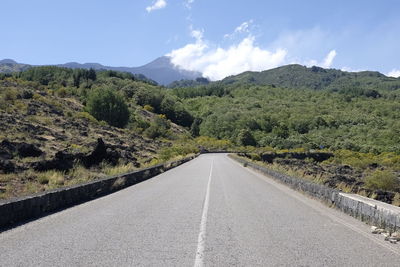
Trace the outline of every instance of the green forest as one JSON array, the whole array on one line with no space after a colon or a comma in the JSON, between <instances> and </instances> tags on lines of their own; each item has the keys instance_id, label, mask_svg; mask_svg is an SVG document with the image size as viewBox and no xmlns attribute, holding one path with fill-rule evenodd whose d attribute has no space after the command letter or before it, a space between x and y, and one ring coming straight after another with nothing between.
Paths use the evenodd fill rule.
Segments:
<instances>
[{"instance_id":1,"label":"green forest","mask_svg":"<svg viewBox=\"0 0 400 267\"><path fill-rule=\"evenodd\" d=\"M208 87L173 89L174 93L181 98L186 109L201 122L199 126L199 134L220 139L227 139L240 145L252 145L282 149L304 148L311 149L329 149L333 150L344 149L360 152L370 152L375 153L400 151L400 111L400 91L377 90L378 95L366 95L364 91L355 96L353 91L343 92L334 92L326 90L298 89L291 89L268 86L246 85L212 85ZM250 143L242 142L238 139L239 133L244 131L248 132L255 140Z\"/></svg>"},{"instance_id":2,"label":"green forest","mask_svg":"<svg viewBox=\"0 0 400 267\"><path fill-rule=\"evenodd\" d=\"M34 141L43 148L47 146L49 158L52 150L41 136L24 133L13 125L10 117L19 118L21 126L44 129L52 135L53 141L79 150L94 142L96 131L107 133L116 148L137 151L136 146L149 147L152 139L152 146L146 154L136 154L136 166L146 166L201 151L236 151L252 153L251 158L259 160L264 153L277 153L322 151L332 153L333 157L323 164L347 165L354 169L354 174L363 179L343 186L340 182L334 186L357 192L364 184L370 189L383 189L396 192L400 191L397 179L400 166L400 79L390 78L375 72L348 73L337 70L327 70L317 67L307 68L295 64L263 72L248 72L215 82L200 78L195 81L178 81L167 87L161 86L141 75L106 70L98 71L91 69L72 69L49 66L43 67L34 67L24 71L0 75L0 111L4 121L10 121L11 125L4 125L4 130L0 137L4 140ZM60 133L52 129L53 120L59 121L61 133L69 123L78 129L60 143L57 139ZM21 158L21 170L33 164ZM330 180L316 175L318 182ZM392 177L391 182L378 183L388 177ZM85 127L95 134L88 134L83 131ZM368 177L372 177L372 182L366 183ZM80 138L74 138L77 130ZM303 175L297 171L296 175Z\"/></svg>"},{"instance_id":3,"label":"green forest","mask_svg":"<svg viewBox=\"0 0 400 267\"><path fill-rule=\"evenodd\" d=\"M10 74L0 74L0 79L13 79L36 83L38 88L43 88L55 95L66 97L76 97L86 106L85 110L97 119L121 128L128 127L138 132L147 130L151 125L142 121L139 116L135 115L136 107L161 115L168 120L189 130L193 137L203 136L228 141L237 146L269 147L276 149L297 149L295 148L336 150L343 149L366 153L399 152L400 111L400 79L388 78L383 75L371 72L358 73L348 73L336 70L326 70L318 67L308 68L295 65L291 65L259 73L246 73L230 77L218 82L208 82L199 79L202 85L169 89L155 84L150 80L127 73L53 67L35 67L22 72ZM105 114L104 106L113 98L116 114ZM305 88L316 83L319 78L320 86L309 89ZM294 72L297 76L295 81L290 77ZM163 134L153 134L153 138ZM187 84L183 81L174 84Z\"/></svg>"}]
</instances>

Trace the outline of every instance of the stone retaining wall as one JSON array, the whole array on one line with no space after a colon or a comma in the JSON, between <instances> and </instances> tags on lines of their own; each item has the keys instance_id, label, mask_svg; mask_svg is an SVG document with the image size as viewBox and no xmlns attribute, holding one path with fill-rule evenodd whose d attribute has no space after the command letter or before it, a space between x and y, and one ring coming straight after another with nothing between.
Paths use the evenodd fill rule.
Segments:
<instances>
[{"instance_id":1,"label":"stone retaining wall","mask_svg":"<svg viewBox=\"0 0 400 267\"><path fill-rule=\"evenodd\" d=\"M293 189L304 192L311 196L322 200L332 206L334 206L347 214L366 222L386 229L390 231L397 231L400 227L400 208L381 202L353 194L345 194L335 189L298 178L286 175L256 164L248 160L235 156L231 156L231 158L266 175L286 184Z\"/></svg>"},{"instance_id":2,"label":"stone retaining wall","mask_svg":"<svg viewBox=\"0 0 400 267\"><path fill-rule=\"evenodd\" d=\"M0 201L0 229L9 226L46 215L46 214L100 197L122 189L135 184L142 182L163 172L178 166L193 159L198 155L176 161L162 164L152 167L128 173L93 181L87 183L53 190L33 195L4 201Z\"/></svg>"}]
</instances>

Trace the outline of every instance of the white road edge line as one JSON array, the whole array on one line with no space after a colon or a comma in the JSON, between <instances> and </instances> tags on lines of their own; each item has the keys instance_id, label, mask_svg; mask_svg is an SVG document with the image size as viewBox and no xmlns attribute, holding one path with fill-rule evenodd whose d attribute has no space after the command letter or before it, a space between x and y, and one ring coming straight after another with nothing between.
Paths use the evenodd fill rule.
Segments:
<instances>
[{"instance_id":1,"label":"white road edge line","mask_svg":"<svg viewBox=\"0 0 400 267\"><path fill-rule=\"evenodd\" d=\"M209 204L210 188L210 187L212 175L214 159L213 158L211 165L210 173L209 175L206 193L204 202L200 227L200 231L198 237L198 241L196 255L194 266L196 267L200 267L204 266L204 253L206 234L206 227Z\"/></svg>"}]
</instances>

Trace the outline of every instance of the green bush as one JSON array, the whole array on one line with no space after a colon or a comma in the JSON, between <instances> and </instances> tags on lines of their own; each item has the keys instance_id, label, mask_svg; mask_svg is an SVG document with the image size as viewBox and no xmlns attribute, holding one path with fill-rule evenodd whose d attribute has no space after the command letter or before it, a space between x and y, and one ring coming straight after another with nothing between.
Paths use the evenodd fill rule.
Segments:
<instances>
[{"instance_id":1,"label":"green bush","mask_svg":"<svg viewBox=\"0 0 400 267\"><path fill-rule=\"evenodd\" d=\"M9 101L13 101L17 99L18 95L18 93L16 89L12 88L7 88L9 89L5 90L3 98L5 99L3 100Z\"/></svg>"},{"instance_id":2,"label":"green bush","mask_svg":"<svg viewBox=\"0 0 400 267\"><path fill-rule=\"evenodd\" d=\"M150 112L154 112L154 108L153 107L149 105L146 105L142 108L145 110Z\"/></svg>"},{"instance_id":3,"label":"green bush","mask_svg":"<svg viewBox=\"0 0 400 267\"><path fill-rule=\"evenodd\" d=\"M183 143L185 144L176 144L170 147L164 148L160 150L159 155L161 160L163 161L167 161L175 158L181 156L183 157L188 155L189 154L194 154L199 152L199 151L198 147L193 144L187 143Z\"/></svg>"},{"instance_id":4,"label":"green bush","mask_svg":"<svg viewBox=\"0 0 400 267\"><path fill-rule=\"evenodd\" d=\"M239 145L248 146L255 146L257 145L256 141L250 131L245 129L243 129L239 132L238 136L238 140L237 140Z\"/></svg>"},{"instance_id":5,"label":"green bush","mask_svg":"<svg viewBox=\"0 0 400 267\"><path fill-rule=\"evenodd\" d=\"M86 106L87 111L94 117L98 120L101 121L101 120L106 121L109 125L122 128L128 123L130 114L127 105L124 100L122 96L110 89L97 89L89 93L88 100Z\"/></svg>"},{"instance_id":6,"label":"green bush","mask_svg":"<svg viewBox=\"0 0 400 267\"><path fill-rule=\"evenodd\" d=\"M63 87L61 88L60 88L55 92L58 97L64 98L68 96L68 94L67 90Z\"/></svg>"},{"instance_id":7,"label":"green bush","mask_svg":"<svg viewBox=\"0 0 400 267\"><path fill-rule=\"evenodd\" d=\"M170 130L170 124L163 115L158 115L160 116L156 116L154 120L150 125L144 132L145 135L150 138L154 139L160 137L167 137L170 133L169 128Z\"/></svg>"},{"instance_id":8,"label":"green bush","mask_svg":"<svg viewBox=\"0 0 400 267\"><path fill-rule=\"evenodd\" d=\"M365 183L366 188L374 190L380 189L381 190L390 191L394 191L398 188L399 184L399 182L397 178L393 173L393 172L386 170L378 170L374 172L371 175L366 178Z\"/></svg>"}]
</instances>

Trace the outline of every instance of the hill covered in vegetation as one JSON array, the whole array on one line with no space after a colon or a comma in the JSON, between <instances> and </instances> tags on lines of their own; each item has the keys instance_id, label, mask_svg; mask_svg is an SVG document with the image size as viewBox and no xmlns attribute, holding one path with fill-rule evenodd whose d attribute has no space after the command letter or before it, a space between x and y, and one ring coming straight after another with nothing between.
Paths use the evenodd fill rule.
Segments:
<instances>
[{"instance_id":1,"label":"hill covered in vegetation","mask_svg":"<svg viewBox=\"0 0 400 267\"><path fill-rule=\"evenodd\" d=\"M9 73L18 72L26 70L31 67L30 65L26 64L17 63L17 62L11 59L2 59L4 60L0 60L0 73Z\"/></svg>"},{"instance_id":2,"label":"hill covered in vegetation","mask_svg":"<svg viewBox=\"0 0 400 267\"><path fill-rule=\"evenodd\" d=\"M164 89L149 82L138 80L133 74L110 71L100 71L51 67L34 67L22 72L0 75L0 198L7 198L82 182L143 167L197 152L198 148L187 129L192 125L193 118L178 98L168 93Z\"/></svg>"},{"instance_id":3,"label":"hill covered in vegetation","mask_svg":"<svg viewBox=\"0 0 400 267\"><path fill-rule=\"evenodd\" d=\"M355 94L353 90L336 92L321 90L280 88L271 86L261 86L260 85L213 85L206 87L174 89L174 93L184 101L185 106L197 119L199 134L238 142L238 138L241 132L245 131L251 133L255 145L262 146L268 146L281 149L288 149L301 147L313 149L327 148L332 150L343 149L349 149L355 151L377 153L387 151L396 152L400 151L399 142L400 120L400 90L375 90L377 95L367 95L368 89Z\"/></svg>"},{"instance_id":4,"label":"hill covered in vegetation","mask_svg":"<svg viewBox=\"0 0 400 267\"><path fill-rule=\"evenodd\" d=\"M150 81L142 80L130 73L102 70L53 67L36 67L20 72L0 75L0 197L8 197L81 182L80 177L95 179L108 174L114 174L207 149L246 151L252 159L263 159L269 153L308 153L312 151L327 152L333 156L321 162L315 162L310 158L292 161L285 157L274 162L273 168L294 173L345 191L374 196L387 202L400 203L400 90L397 86L399 79L389 78L381 74L372 72L352 73L291 65L262 73L245 73L216 83L201 79L194 82L181 81L175 84L183 87L172 89L158 86Z\"/></svg>"},{"instance_id":5,"label":"hill covered in vegetation","mask_svg":"<svg viewBox=\"0 0 400 267\"><path fill-rule=\"evenodd\" d=\"M279 87L303 89L342 91L363 90L370 89L395 90L400 88L400 79L396 78L388 77L378 72L369 71L355 72L349 72L333 69L326 69L314 66L310 68L304 66L293 64L295 65L288 65L260 72L247 72L234 76L227 77L220 82L225 85L235 84L269 85Z\"/></svg>"},{"instance_id":6,"label":"hill covered in vegetation","mask_svg":"<svg viewBox=\"0 0 400 267\"><path fill-rule=\"evenodd\" d=\"M245 146L254 152L251 157L260 160L265 153L296 151L304 152L319 150L333 152L332 158L323 162L313 162L313 158L304 160L290 160L290 153L287 159L274 161L269 167L300 176L349 192L358 193L400 205L400 111L400 89L396 89L397 80L378 74L361 73L363 78L333 70L319 70L322 74L317 73L306 84L305 77L297 77L295 69L294 73L276 77L274 85L260 85L268 80L245 81L243 77L251 77L253 73L245 73L236 77L236 82L221 81L202 86L172 89L173 93L182 99L185 107L195 118L191 129L193 134L228 140L238 146ZM324 84L323 75L343 75L335 82L317 88L306 85ZM291 67L308 74L312 70L297 66L291 66L277 70L287 72ZM382 194L375 190L393 191L398 193ZM342 84L339 90L330 89L335 84ZM355 87L349 85L359 82Z\"/></svg>"}]
</instances>

